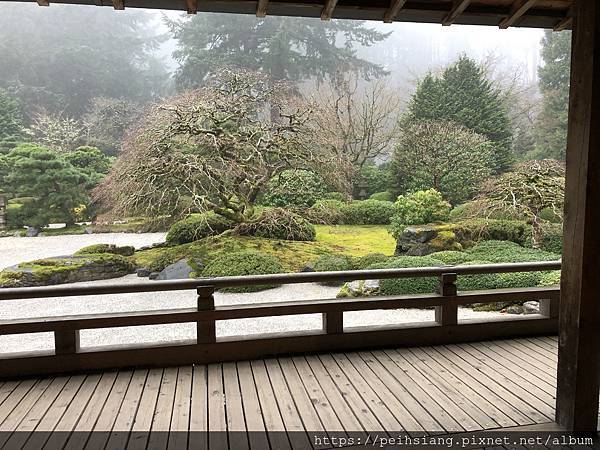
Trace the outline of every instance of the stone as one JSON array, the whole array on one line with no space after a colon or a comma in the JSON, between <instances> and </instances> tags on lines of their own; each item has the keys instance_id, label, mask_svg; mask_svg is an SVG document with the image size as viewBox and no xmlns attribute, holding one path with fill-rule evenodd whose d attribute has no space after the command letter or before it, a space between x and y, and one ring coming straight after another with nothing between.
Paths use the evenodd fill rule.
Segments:
<instances>
[{"instance_id":1,"label":"stone","mask_svg":"<svg viewBox=\"0 0 600 450\"><path fill-rule=\"evenodd\" d=\"M300 269L300 272L315 272L315 271L314 267L312 263L308 263Z\"/></svg>"},{"instance_id":2,"label":"stone","mask_svg":"<svg viewBox=\"0 0 600 450\"><path fill-rule=\"evenodd\" d=\"M395 255L424 256L437 252L447 250L461 251L463 249L454 232L449 229L447 225L433 225L412 226L406 227L398 239L396 248Z\"/></svg>"},{"instance_id":3,"label":"stone","mask_svg":"<svg viewBox=\"0 0 600 450\"><path fill-rule=\"evenodd\" d=\"M370 295L378 293L380 288L380 280L376 279L374 280L365 280L365 281L363 285L363 293L367 295Z\"/></svg>"},{"instance_id":4,"label":"stone","mask_svg":"<svg viewBox=\"0 0 600 450\"><path fill-rule=\"evenodd\" d=\"M149 277L151 273L152 273L150 269L146 268L138 268L136 271L137 276L140 277Z\"/></svg>"},{"instance_id":5,"label":"stone","mask_svg":"<svg viewBox=\"0 0 600 450\"><path fill-rule=\"evenodd\" d=\"M181 260L169 265L162 270L157 276L156 280L165 280L186 279L190 278L190 274L196 270L191 267L186 258Z\"/></svg>"},{"instance_id":6,"label":"stone","mask_svg":"<svg viewBox=\"0 0 600 450\"><path fill-rule=\"evenodd\" d=\"M362 287L363 282L360 280L356 280L346 284L346 286L352 296L358 296L362 295L363 291L363 285Z\"/></svg>"},{"instance_id":7,"label":"stone","mask_svg":"<svg viewBox=\"0 0 600 450\"><path fill-rule=\"evenodd\" d=\"M523 314L524 312L524 310L522 306L516 305L512 305L503 310L502 312L504 312L508 314Z\"/></svg>"},{"instance_id":8,"label":"stone","mask_svg":"<svg viewBox=\"0 0 600 450\"><path fill-rule=\"evenodd\" d=\"M160 272L151 272L149 276L149 279L152 280L156 280L157 278L160 274Z\"/></svg>"},{"instance_id":9,"label":"stone","mask_svg":"<svg viewBox=\"0 0 600 450\"><path fill-rule=\"evenodd\" d=\"M84 234L94 234L94 232L92 228L88 227L87 226L84 230Z\"/></svg>"},{"instance_id":10,"label":"stone","mask_svg":"<svg viewBox=\"0 0 600 450\"><path fill-rule=\"evenodd\" d=\"M540 309L539 302L535 301L528 301L523 304L523 309L525 314L538 314L540 313Z\"/></svg>"},{"instance_id":11,"label":"stone","mask_svg":"<svg viewBox=\"0 0 600 450\"><path fill-rule=\"evenodd\" d=\"M26 237L35 237L39 235L40 231L40 230L34 227L27 227L26 233Z\"/></svg>"}]
</instances>

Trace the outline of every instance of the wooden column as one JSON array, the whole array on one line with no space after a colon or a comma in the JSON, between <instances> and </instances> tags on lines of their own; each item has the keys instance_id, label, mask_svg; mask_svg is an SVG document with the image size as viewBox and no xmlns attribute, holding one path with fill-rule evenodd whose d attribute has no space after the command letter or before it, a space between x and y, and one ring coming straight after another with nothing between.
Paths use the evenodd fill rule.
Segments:
<instances>
[{"instance_id":1,"label":"wooden column","mask_svg":"<svg viewBox=\"0 0 600 450\"><path fill-rule=\"evenodd\" d=\"M458 308L456 304L452 303L448 303L435 307L435 321L441 325L456 325L458 322ZM438 291L440 295L451 298L457 295L457 288L456 284L457 276L455 273L445 273L440 276L439 279Z\"/></svg>"},{"instance_id":2,"label":"wooden column","mask_svg":"<svg viewBox=\"0 0 600 450\"><path fill-rule=\"evenodd\" d=\"M592 0L576 0L574 10L568 145L567 150L567 170L563 261L561 293L558 379L557 406L556 417L558 424L575 431L596 431L598 426L600 366L600 277L598 273L600 266L600 2Z\"/></svg>"},{"instance_id":3,"label":"wooden column","mask_svg":"<svg viewBox=\"0 0 600 450\"><path fill-rule=\"evenodd\" d=\"M197 343L200 344L212 343L216 342L216 326L214 320L205 320L197 322ZM197 290L197 303L199 311L210 311L214 310L214 286L198 287Z\"/></svg>"}]
</instances>

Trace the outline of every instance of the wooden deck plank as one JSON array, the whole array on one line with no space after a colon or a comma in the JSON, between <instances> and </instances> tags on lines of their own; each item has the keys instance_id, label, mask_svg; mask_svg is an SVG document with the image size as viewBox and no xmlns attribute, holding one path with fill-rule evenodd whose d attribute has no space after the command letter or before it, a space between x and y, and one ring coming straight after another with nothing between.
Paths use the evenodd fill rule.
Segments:
<instances>
[{"instance_id":1,"label":"wooden deck plank","mask_svg":"<svg viewBox=\"0 0 600 450\"><path fill-rule=\"evenodd\" d=\"M528 339L500 340L431 347L402 348L274 358L216 364L118 372L0 382L0 433L0 444L12 448L140 448L261 449L276 448L313 449L309 432L327 433L331 436L369 430L386 434L399 431L467 434L481 430L546 424L553 420L556 364L553 353L557 345L552 336ZM90 434L92 430L104 432Z\"/></svg>"}]
</instances>

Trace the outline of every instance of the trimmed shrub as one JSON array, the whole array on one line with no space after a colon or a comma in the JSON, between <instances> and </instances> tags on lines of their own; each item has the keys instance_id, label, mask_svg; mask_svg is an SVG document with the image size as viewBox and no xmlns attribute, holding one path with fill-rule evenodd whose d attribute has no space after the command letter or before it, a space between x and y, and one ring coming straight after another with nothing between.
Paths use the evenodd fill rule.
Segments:
<instances>
[{"instance_id":1,"label":"trimmed shrub","mask_svg":"<svg viewBox=\"0 0 600 450\"><path fill-rule=\"evenodd\" d=\"M475 242L496 240L499 241L510 241L526 247L531 233L530 227L526 222L522 221L487 219L470 219L457 223L454 227L454 231L459 241L464 243L471 241Z\"/></svg>"},{"instance_id":2,"label":"trimmed shrub","mask_svg":"<svg viewBox=\"0 0 600 450\"><path fill-rule=\"evenodd\" d=\"M203 214L197 214L191 215L184 219L174 223L170 228L167 234L166 239L167 244L171 246L189 243L210 236L220 234L233 227L233 223L223 217L212 212L208 212Z\"/></svg>"},{"instance_id":3,"label":"trimmed shrub","mask_svg":"<svg viewBox=\"0 0 600 450\"><path fill-rule=\"evenodd\" d=\"M399 196L395 203L395 207L396 211L392 217L390 231L395 238L398 238L406 226L411 225L419 225L442 221L446 221L448 219L451 206L448 202L444 201L441 194L433 188L425 191L420 191L404 196Z\"/></svg>"},{"instance_id":4,"label":"trimmed shrub","mask_svg":"<svg viewBox=\"0 0 600 450\"><path fill-rule=\"evenodd\" d=\"M384 192L377 192L371 195L369 198L371 200L388 201L392 202L396 201L394 196L391 192L387 191L382 191Z\"/></svg>"},{"instance_id":5,"label":"trimmed shrub","mask_svg":"<svg viewBox=\"0 0 600 450\"><path fill-rule=\"evenodd\" d=\"M436 291L438 286L438 277L421 277L417 278L382 279L380 282L380 295L394 295L413 294L432 293ZM388 261L369 266L368 269L410 268L415 267L431 267L444 266L443 262L432 257L428 256L421 257L411 256L400 256L388 259Z\"/></svg>"},{"instance_id":6,"label":"trimmed shrub","mask_svg":"<svg viewBox=\"0 0 600 450\"><path fill-rule=\"evenodd\" d=\"M316 272L345 271L354 269L354 262L351 256L336 254L328 254L320 257L314 262L313 267ZM340 281L333 281L331 282L323 282L319 284L327 286L338 286L344 284Z\"/></svg>"},{"instance_id":7,"label":"trimmed shrub","mask_svg":"<svg viewBox=\"0 0 600 450\"><path fill-rule=\"evenodd\" d=\"M466 251L474 259L487 260L493 263L509 263L539 261L552 261L560 259L560 255L553 253L522 247L513 242L505 241L485 241Z\"/></svg>"},{"instance_id":8,"label":"trimmed shrub","mask_svg":"<svg viewBox=\"0 0 600 450\"><path fill-rule=\"evenodd\" d=\"M319 200L311 207L303 211L303 217L307 219L311 223L327 225L334 225L343 223L344 217L342 210L344 203L338 200Z\"/></svg>"},{"instance_id":9,"label":"trimmed shrub","mask_svg":"<svg viewBox=\"0 0 600 450\"><path fill-rule=\"evenodd\" d=\"M250 275L274 274L284 272L280 262L276 257L258 252L243 251L221 255L209 262L203 270L201 274L205 277L241 276ZM275 285L261 285L257 286L247 286L227 288L220 289L221 292L233 292L238 293L255 292L276 287Z\"/></svg>"},{"instance_id":10,"label":"trimmed shrub","mask_svg":"<svg viewBox=\"0 0 600 450\"><path fill-rule=\"evenodd\" d=\"M488 212L485 217L481 217L481 213L483 209L483 202L480 200L475 200L466 202L456 206L450 212L450 220L454 222L471 219L494 220L523 220L523 217L517 214L514 209L500 209Z\"/></svg>"},{"instance_id":11,"label":"trimmed shrub","mask_svg":"<svg viewBox=\"0 0 600 450\"><path fill-rule=\"evenodd\" d=\"M395 208L394 203L388 201L372 200L365 200L363 201L354 201L349 203L343 204L341 210L343 214L343 219L345 224L354 225L378 225L389 224L391 218L395 212Z\"/></svg>"},{"instance_id":12,"label":"trimmed shrub","mask_svg":"<svg viewBox=\"0 0 600 450\"><path fill-rule=\"evenodd\" d=\"M543 272L519 272L517 273L507 273L499 274L499 288L522 288L533 287L538 286L542 278Z\"/></svg>"},{"instance_id":13,"label":"trimmed shrub","mask_svg":"<svg viewBox=\"0 0 600 450\"><path fill-rule=\"evenodd\" d=\"M445 264L450 265L456 265L465 263L471 261L472 259L467 253L459 251L453 251L450 250L446 251L436 252L429 255L430 256L441 261Z\"/></svg>"},{"instance_id":14,"label":"trimmed shrub","mask_svg":"<svg viewBox=\"0 0 600 450\"><path fill-rule=\"evenodd\" d=\"M270 239L277 239L297 241L316 241L316 229L312 224L302 217L290 211L280 208L272 208L265 210L255 219L250 222L240 224L236 228L236 233L240 235L255 236Z\"/></svg>"},{"instance_id":15,"label":"trimmed shrub","mask_svg":"<svg viewBox=\"0 0 600 450\"><path fill-rule=\"evenodd\" d=\"M555 253L562 254L563 240L563 229L562 224L547 223L542 228L541 243L541 249L546 251Z\"/></svg>"},{"instance_id":16,"label":"trimmed shrub","mask_svg":"<svg viewBox=\"0 0 600 450\"><path fill-rule=\"evenodd\" d=\"M324 195L322 200L335 200L343 203L347 202L351 200L351 197L347 194L340 192L329 192Z\"/></svg>"},{"instance_id":17,"label":"trimmed shrub","mask_svg":"<svg viewBox=\"0 0 600 450\"><path fill-rule=\"evenodd\" d=\"M296 206L310 207L319 199L323 197L326 193L326 187L323 178L319 175L313 172L306 170L296 170L292 169L283 171L283 172L269 181L262 199L262 203L269 206L279 207Z\"/></svg>"},{"instance_id":18,"label":"trimmed shrub","mask_svg":"<svg viewBox=\"0 0 600 450\"><path fill-rule=\"evenodd\" d=\"M374 264L386 262L390 257L385 255L381 253L371 253L361 257L355 258L353 265L353 268L357 270L363 270Z\"/></svg>"},{"instance_id":19,"label":"trimmed shrub","mask_svg":"<svg viewBox=\"0 0 600 450\"><path fill-rule=\"evenodd\" d=\"M113 244L95 244L82 248L73 254L76 255L99 254L105 253L114 254L125 256L132 256L136 249L132 246L117 246Z\"/></svg>"},{"instance_id":20,"label":"trimmed shrub","mask_svg":"<svg viewBox=\"0 0 600 450\"><path fill-rule=\"evenodd\" d=\"M538 285L544 287L549 286L560 285L561 279L561 271L557 270L555 271L544 272L540 278Z\"/></svg>"},{"instance_id":21,"label":"trimmed shrub","mask_svg":"<svg viewBox=\"0 0 600 450\"><path fill-rule=\"evenodd\" d=\"M493 274L459 275L457 278L457 290L462 291L483 290L494 289L498 287L500 282L499 274ZM460 265L479 265L490 264L490 261L477 260L473 260Z\"/></svg>"}]
</instances>

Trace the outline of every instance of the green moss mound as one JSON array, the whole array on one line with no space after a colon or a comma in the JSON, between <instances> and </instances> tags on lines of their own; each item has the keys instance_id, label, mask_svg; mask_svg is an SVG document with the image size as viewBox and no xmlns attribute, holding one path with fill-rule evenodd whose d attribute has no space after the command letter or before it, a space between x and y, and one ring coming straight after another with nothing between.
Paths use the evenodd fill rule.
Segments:
<instances>
[{"instance_id":1,"label":"green moss mound","mask_svg":"<svg viewBox=\"0 0 600 450\"><path fill-rule=\"evenodd\" d=\"M373 194L369 197L369 200L373 200L386 201L392 202L396 201L394 196L391 192L387 191L382 191L384 192L377 192Z\"/></svg>"},{"instance_id":2,"label":"green moss mound","mask_svg":"<svg viewBox=\"0 0 600 450\"><path fill-rule=\"evenodd\" d=\"M473 275L459 275L456 282L458 291L464 291L483 290L496 289L500 284L500 278L499 274L477 274ZM478 260L473 260L460 264L463 265L481 265L490 264L490 261Z\"/></svg>"},{"instance_id":3,"label":"green moss mound","mask_svg":"<svg viewBox=\"0 0 600 450\"><path fill-rule=\"evenodd\" d=\"M333 225L342 224L344 221L344 215L342 211L345 203L336 199L324 199L316 202L310 208L306 209L302 212L302 216L310 222L315 224L328 225Z\"/></svg>"},{"instance_id":4,"label":"green moss mound","mask_svg":"<svg viewBox=\"0 0 600 450\"><path fill-rule=\"evenodd\" d=\"M270 208L264 210L258 217L250 222L241 224L236 227L236 233L240 235L260 237L270 239L278 239L294 241L316 241L316 229L311 223L299 215L282 208Z\"/></svg>"},{"instance_id":5,"label":"green moss mound","mask_svg":"<svg viewBox=\"0 0 600 450\"><path fill-rule=\"evenodd\" d=\"M330 255L323 255L315 261L313 267L316 272L324 272L341 271L354 270L354 261L352 257L345 255L332 254ZM326 286L338 286L344 283L340 281L332 281L330 282L319 283Z\"/></svg>"},{"instance_id":6,"label":"green moss mound","mask_svg":"<svg viewBox=\"0 0 600 450\"><path fill-rule=\"evenodd\" d=\"M170 228L167 234L166 239L167 244L171 246L193 242L206 237L220 234L233 227L233 223L223 217L212 212L191 215L184 219L174 223Z\"/></svg>"},{"instance_id":7,"label":"green moss mound","mask_svg":"<svg viewBox=\"0 0 600 450\"><path fill-rule=\"evenodd\" d=\"M392 295L415 294L432 293L438 290L438 277L421 277L419 278L382 279L380 282L380 295ZM401 256L391 258L385 262L372 265L368 269L410 268L415 267L436 267L445 265L442 261L429 256L420 257L412 256Z\"/></svg>"},{"instance_id":8,"label":"green moss mound","mask_svg":"<svg viewBox=\"0 0 600 450\"><path fill-rule=\"evenodd\" d=\"M371 253L361 257L355 258L353 266L357 270L363 270L374 264L382 263L387 261L390 257L384 254L380 253Z\"/></svg>"},{"instance_id":9,"label":"green moss mound","mask_svg":"<svg viewBox=\"0 0 600 450\"><path fill-rule=\"evenodd\" d=\"M449 251L444 251L432 253L430 256L441 261L447 265L455 265L462 264L468 262L472 260L471 256L465 252L448 250Z\"/></svg>"},{"instance_id":10,"label":"green moss mound","mask_svg":"<svg viewBox=\"0 0 600 450\"><path fill-rule=\"evenodd\" d=\"M540 278L538 285L544 287L551 286L560 285L561 279L561 271L557 270L555 271L544 272Z\"/></svg>"},{"instance_id":11,"label":"green moss mound","mask_svg":"<svg viewBox=\"0 0 600 450\"><path fill-rule=\"evenodd\" d=\"M205 277L219 277L234 276L257 275L282 273L284 270L279 260L275 257L257 252L241 251L222 255L209 262L203 270L201 274ZM246 286L219 289L222 292L240 293L247 292L255 292L276 287L275 285L261 285L257 286Z\"/></svg>"},{"instance_id":12,"label":"green moss mound","mask_svg":"<svg viewBox=\"0 0 600 450\"><path fill-rule=\"evenodd\" d=\"M96 244L94 245L86 246L77 251L74 255L104 254L103 253L115 254L123 256L132 256L136 249L132 246L117 246L113 244Z\"/></svg>"},{"instance_id":13,"label":"green moss mound","mask_svg":"<svg viewBox=\"0 0 600 450\"><path fill-rule=\"evenodd\" d=\"M552 261L560 259L560 255L558 254L535 249L525 248L513 242L505 241L484 241L471 248L466 251L473 259L486 260L492 263L512 263L523 262L546 261Z\"/></svg>"}]
</instances>

